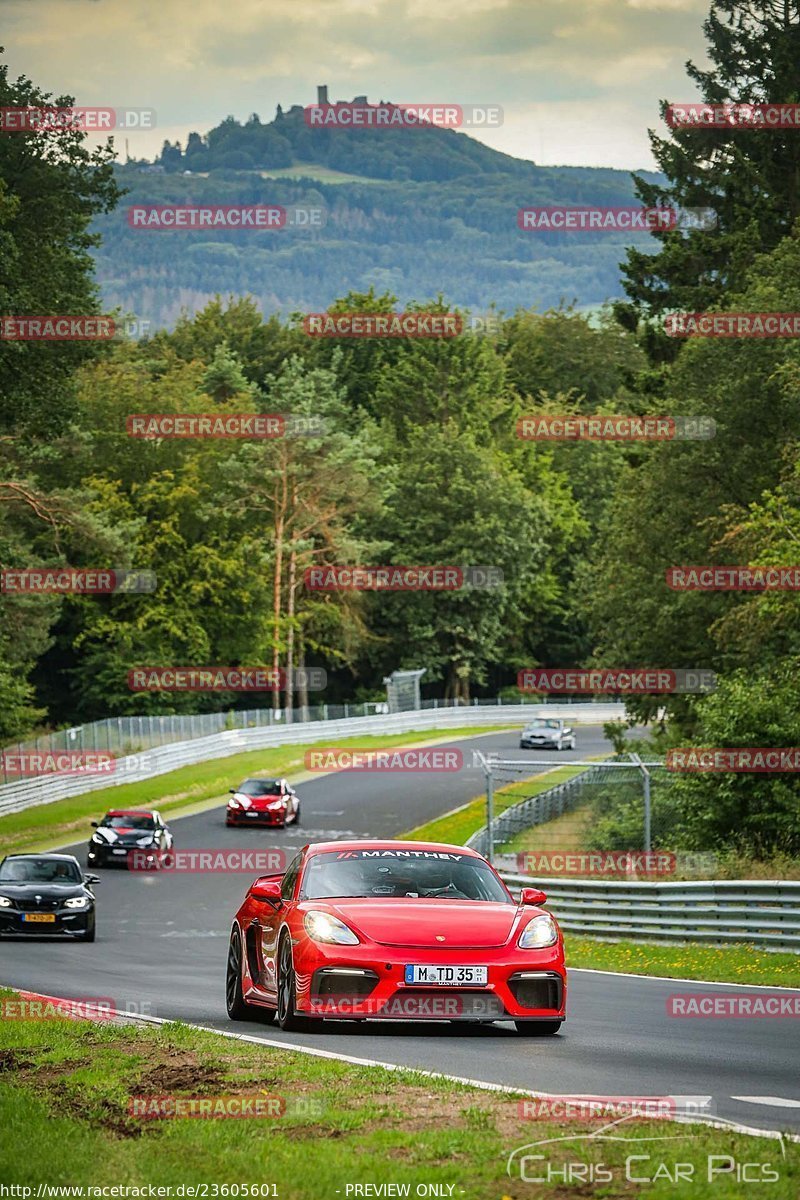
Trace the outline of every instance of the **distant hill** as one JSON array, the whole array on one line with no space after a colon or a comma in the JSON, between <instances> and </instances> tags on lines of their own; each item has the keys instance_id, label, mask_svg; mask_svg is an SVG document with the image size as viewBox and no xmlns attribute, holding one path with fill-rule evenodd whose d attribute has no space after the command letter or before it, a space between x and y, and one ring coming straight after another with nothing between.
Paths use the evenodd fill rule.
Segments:
<instances>
[{"instance_id":1,"label":"distant hill","mask_svg":"<svg viewBox=\"0 0 800 1200\"><path fill-rule=\"evenodd\" d=\"M96 254L98 275L107 307L120 306L159 327L172 325L182 309L196 310L217 292L254 295L265 313L320 310L349 290L392 291L401 304L442 294L451 302L478 312L494 304L509 313L518 307L547 307L565 300L593 306L621 294L618 264L631 241L647 247L649 235L523 232L517 228L517 209L533 205L579 204L624 205L634 200L630 174L606 168L540 167L495 150L462 133L434 127L408 130L316 129L308 126L299 105L264 124L255 114L243 124L229 117L205 135L190 133L185 147L167 142L155 163L130 162L117 168L119 181L128 193L117 212L96 222L104 244ZM133 204L271 204L323 207L326 218L323 228L270 231L136 231L127 225L126 208Z\"/></svg>"}]
</instances>

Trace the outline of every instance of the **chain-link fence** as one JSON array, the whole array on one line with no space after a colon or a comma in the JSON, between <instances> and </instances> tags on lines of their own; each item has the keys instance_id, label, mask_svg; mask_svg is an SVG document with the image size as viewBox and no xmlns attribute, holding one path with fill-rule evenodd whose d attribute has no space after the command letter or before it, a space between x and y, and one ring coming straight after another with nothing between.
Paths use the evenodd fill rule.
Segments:
<instances>
[{"instance_id":1,"label":"chain-link fence","mask_svg":"<svg viewBox=\"0 0 800 1200\"><path fill-rule=\"evenodd\" d=\"M681 818L674 790L675 776L660 762L643 762L637 755L630 755L598 763L575 762L558 769L557 774L530 777L531 766L552 760L502 760L489 756L483 760L487 786L487 825L470 838L469 845L507 870L536 875L625 877L634 874L673 876L677 873L689 876L709 870L714 854L675 852Z\"/></svg>"}]
</instances>

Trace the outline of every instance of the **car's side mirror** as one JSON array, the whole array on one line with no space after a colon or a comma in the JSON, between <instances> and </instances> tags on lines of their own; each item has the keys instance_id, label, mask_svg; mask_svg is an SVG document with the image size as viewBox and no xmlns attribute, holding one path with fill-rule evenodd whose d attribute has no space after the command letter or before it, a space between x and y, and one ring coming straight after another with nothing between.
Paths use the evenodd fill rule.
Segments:
<instances>
[{"instance_id":1,"label":"car's side mirror","mask_svg":"<svg viewBox=\"0 0 800 1200\"><path fill-rule=\"evenodd\" d=\"M92 885L96 884L100 882L100 877L94 874L86 874L84 877L84 882L88 884Z\"/></svg>"},{"instance_id":2,"label":"car's side mirror","mask_svg":"<svg viewBox=\"0 0 800 1200\"><path fill-rule=\"evenodd\" d=\"M520 904L527 905L539 906L545 903L547 897L545 892L539 889L530 887L526 887L521 890L520 897Z\"/></svg>"},{"instance_id":3,"label":"car's side mirror","mask_svg":"<svg viewBox=\"0 0 800 1200\"><path fill-rule=\"evenodd\" d=\"M232 788L229 788L228 790L230 794L235 794L236 789Z\"/></svg>"},{"instance_id":4,"label":"car's side mirror","mask_svg":"<svg viewBox=\"0 0 800 1200\"><path fill-rule=\"evenodd\" d=\"M275 905L276 907L280 907L282 903L281 890L281 885L279 881L273 880L257 880L250 889L250 895L253 899Z\"/></svg>"},{"instance_id":5,"label":"car's side mirror","mask_svg":"<svg viewBox=\"0 0 800 1200\"><path fill-rule=\"evenodd\" d=\"M91 821L91 826L95 828L99 827L99 822L95 820Z\"/></svg>"}]
</instances>

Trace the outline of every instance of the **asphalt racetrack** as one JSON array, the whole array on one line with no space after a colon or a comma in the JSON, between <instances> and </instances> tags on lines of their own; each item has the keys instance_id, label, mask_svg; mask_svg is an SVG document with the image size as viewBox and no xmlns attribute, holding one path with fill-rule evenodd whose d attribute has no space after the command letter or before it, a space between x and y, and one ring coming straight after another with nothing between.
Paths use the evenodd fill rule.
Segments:
<instances>
[{"instance_id":1,"label":"asphalt racetrack","mask_svg":"<svg viewBox=\"0 0 800 1200\"><path fill-rule=\"evenodd\" d=\"M224 1005L224 975L231 920L253 876L216 873L149 873L103 870L98 887L97 942L92 944L10 940L0 941L0 983L69 998L108 997L117 1005L290 1044L304 1043L318 1049L511 1086L563 1094L712 1096L717 1116L762 1129L800 1129L800 1041L793 1018L676 1019L667 1015L666 1002L670 994L693 992L735 994L739 988L580 971L570 971L568 1019L556 1038L520 1039L511 1023L485 1026L375 1022L326 1022L318 1034L284 1034L273 1024L228 1022ZM285 830L225 828L224 806L171 822L178 849L299 847L308 841L358 837L393 837L482 793L483 776L471 753L474 748L511 758L548 758L555 764L603 753L608 747L598 726L578 726L576 752L520 751L514 731L446 743L465 750L463 771L433 774L341 772L300 784L302 824ZM67 848L85 864L86 843ZM531 767L531 775L547 768Z\"/></svg>"}]
</instances>

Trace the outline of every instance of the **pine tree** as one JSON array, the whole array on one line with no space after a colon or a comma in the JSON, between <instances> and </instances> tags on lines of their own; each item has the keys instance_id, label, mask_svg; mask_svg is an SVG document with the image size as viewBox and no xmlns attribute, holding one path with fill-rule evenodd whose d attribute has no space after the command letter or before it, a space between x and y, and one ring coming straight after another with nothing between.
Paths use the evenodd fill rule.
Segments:
<instances>
[{"instance_id":1,"label":"pine tree","mask_svg":"<svg viewBox=\"0 0 800 1200\"><path fill-rule=\"evenodd\" d=\"M641 318L656 318L670 310L703 311L719 304L726 293L739 290L756 254L773 249L791 230L800 213L800 128L742 130L704 128L673 129L668 137L649 132L654 155L668 182L662 185L634 176L638 196L646 206L714 209L719 220L716 229L657 232L661 247L654 255L631 248L623 268L629 302L616 305L617 318L628 328L635 328ZM791 103L800 101L800 0L715 0L703 28L709 43L710 69L702 70L690 62L686 70L707 103ZM652 362L672 357L679 345L651 325L645 338ZM662 117L666 117L667 101L661 104Z\"/></svg>"}]
</instances>

